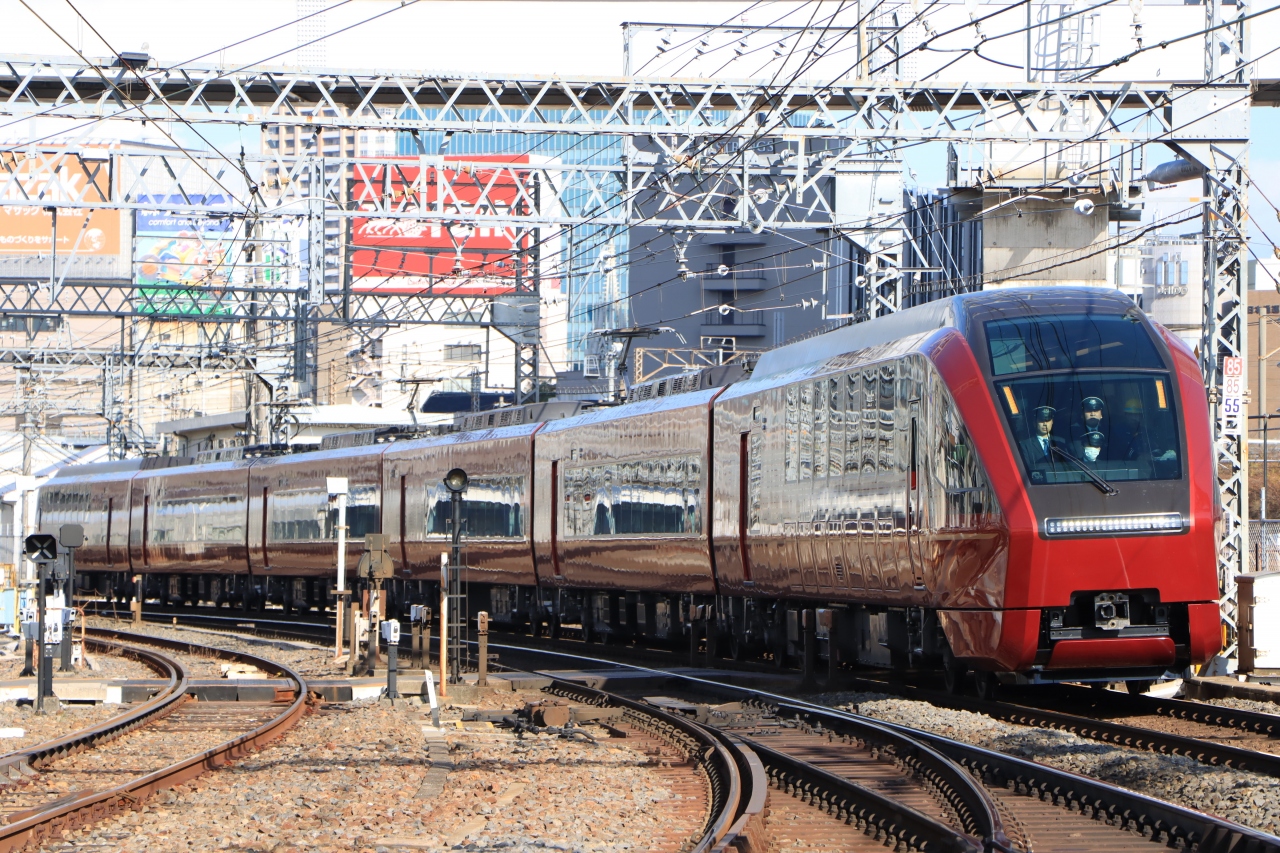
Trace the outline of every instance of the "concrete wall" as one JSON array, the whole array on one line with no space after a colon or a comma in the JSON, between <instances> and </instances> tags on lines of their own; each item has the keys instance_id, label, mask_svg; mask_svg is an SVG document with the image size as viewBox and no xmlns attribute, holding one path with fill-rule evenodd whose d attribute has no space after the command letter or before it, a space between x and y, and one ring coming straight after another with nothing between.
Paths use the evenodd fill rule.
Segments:
<instances>
[{"instance_id":1,"label":"concrete wall","mask_svg":"<svg viewBox=\"0 0 1280 853\"><path fill-rule=\"evenodd\" d=\"M1105 240L1108 234L1107 205L1098 205L1088 217L1075 213L1070 199L1028 200L1009 203L995 210L996 206L1009 199L1005 194L987 193L983 200L984 280L988 286L1063 285L1105 286L1108 278L1108 254L1104 251L1089 253L1087 247Z\"/></svg>"}]
</instances>

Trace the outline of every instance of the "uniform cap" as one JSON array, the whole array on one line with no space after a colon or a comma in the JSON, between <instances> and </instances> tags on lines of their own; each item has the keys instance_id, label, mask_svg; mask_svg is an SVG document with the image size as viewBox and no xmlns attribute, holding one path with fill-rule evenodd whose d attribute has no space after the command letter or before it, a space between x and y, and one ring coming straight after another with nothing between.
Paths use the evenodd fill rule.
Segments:
<instances>
[{"instance_id":1,"label":"uniform cap","mask_svg":"<svg viewBox=\"0 0 1280 853\"><path fill-rule=\"evenodd\" d=\"M1104 407L1101 398L1094 396L1083 398L1081 405L1082 411L1101 411Z\"/></svg>"},{"instance_id":2,"label":"uniform cap","mask_svg":"<svg viewBox=\"0 0 1280 853\"><path fill-rule=\"evenodd\" d=\"M1084 442L1085 446L1093 448L1099 448L1102 446L1104 438L1101 432L1095 431L1089 431L1084 437Z\"/></svg>"},{"instance_id":3,"label":"uniform cap","mask_svg":"<svg viewBox=\"0 0 1280 853\"><path fill-rule=\"evenodd\" d=\"M1124 413L1130 413L1141 414L1143 411L1143 405L1141 400L1136 397L1127 399L1124 405Z\"/></svg>"},{"instance_id":4,"label":"uniform cap","mask_svg":"<svg viewBox=\"0 0 1280 853\"><path fill-rule=\"evenodd\" d=\"M1053 420L1056 412L1054 408L1047 406L1042 406L1034 408L1034 415L1037 422L1043 422Z\"/></svg>"}]
</instances>

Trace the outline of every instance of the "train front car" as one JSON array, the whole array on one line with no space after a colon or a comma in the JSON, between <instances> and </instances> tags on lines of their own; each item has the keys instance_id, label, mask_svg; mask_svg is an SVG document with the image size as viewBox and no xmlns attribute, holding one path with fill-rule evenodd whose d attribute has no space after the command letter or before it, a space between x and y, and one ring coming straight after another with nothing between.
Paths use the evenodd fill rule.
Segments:
<instances>
[{"instance_id":1,"label":"train front car","mask_svg":"<svg viewBox=\"0 0 1280 853\"><path fill-rule=\"evenodd\" d=\"M749 380L732 385L715 403L714 556L720 597L715 608L719 630L740 647L796 658L803 654L803 610L812 609L820 653L872 665L943 668L954 688L971 669L983 693L1001 682L1032 683L1071 680L1148 680L1212 656L1219 646L1214 530L1214 477L1204 385L1193 355L1116 291L1055 287L975 293L933 302L771 351L763 356Z\"/></svg>"},{"instance_id":2,"label":"train front car","mask_svg":"<svg viewBox=\"0 0 1280 853\"><path fill-rule=\"evenodd\" d=\"M1000 502L1008 532L1008 558L1001 605L996 609L942 609L938 619L954 657L984 673L999 673L1002 681L1129 680L1137 684L1211 657L1220 647L1214 528L1215 484L1208 413L1201 373L1192 353L1116 291L1047 288L978 294L957 300L965 340L947 341L933 355L940 372L955 395ZM979 685L994 684L993 675L979 674Z\"/></svg>"}]
</instances>

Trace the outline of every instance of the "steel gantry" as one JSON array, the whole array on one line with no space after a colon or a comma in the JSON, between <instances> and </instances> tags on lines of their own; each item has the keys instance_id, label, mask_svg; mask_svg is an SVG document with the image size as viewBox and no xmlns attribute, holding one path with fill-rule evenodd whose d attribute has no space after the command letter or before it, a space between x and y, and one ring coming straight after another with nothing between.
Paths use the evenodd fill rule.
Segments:
<instances>
[{"instance_id":1,"label":"steel gantry","mask_svg":"<svg viewBox=\"0 0 1280 853\"><path fill-rule=\"evenodd\" d=\"M310 213L314 240L324 239L316 217L426 221L459 231L499 228L529 236L521 287L512 297L454 296L445 282L413 294L364 292L325 286L322 271L311 270L304 292L238 285L181 292L84 283L53 290L0 285L0 312L112 314L206 320L338 321L353 324L440 322L495 326L536 355L538 328L536 274L552 258L545 238L556 227L650 225L683 231L833 228L849 235L901 230L901 221L860 221L835 208L829 179L898 147L922 142L1090 144L1110 153L1088 183L1124 189L1137 179L1124 166L1134 149L1161 143L1204 166L1205 336L1200 352L1211 392L1222 385L1221 358L1244 354L1243 248L1249 104L1275 87L1253 88L1248 73L1247 5L1206 2L1206 64L1203 81L1174 83L1084 81L921 83L867 79L777 83L704 79L482 77L408 73L197 66L138 70L34 57L0 57L0 117L48 116L81 122L170 120L254 127L293 126L444 134L604 135L629 141L617 165L582 165L555 158L467 159L427 150L410 159L327 161L322 169L306 157L255 157L120 151L112 155L112 190L104 200L92 182L56 199L27 179L33 168L56 171L64 161L85 170L96 153L76 141L17 149L0 159L0 204L147 210L163 197L165 211L208 214L214 182L226 190L219 205L229 216L264 218ZM1247 567L1243 441L1239 422L1220 416L1216 422L1227 530L1220 563L1225 615L1233 621L1233 577ZM861 285L872 315L896 308L903 271L894 269L898 255L882 250ZM523 400L537 372L518 366Z\"/></svg>"}]
</instances>

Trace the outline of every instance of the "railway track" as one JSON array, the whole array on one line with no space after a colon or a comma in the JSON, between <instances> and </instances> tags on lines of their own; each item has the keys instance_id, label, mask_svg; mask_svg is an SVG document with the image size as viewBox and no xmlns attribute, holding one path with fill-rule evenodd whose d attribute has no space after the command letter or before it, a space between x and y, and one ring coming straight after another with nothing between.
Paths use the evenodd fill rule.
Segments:
<instances>
[{"instance_id":1,"label":"railway track","mask_svg":"<svg viewBox=\"0 0 1280 853\"><path fill-rule=\"evenodd\" d=\"M984 848L1069 853L1085 850L1110 851L1151 850L1152 842L1210 853L1280 853L1280 838L1226 820L1062 770L933 734L863 717L732 684L663 672L677 701L661 700L741 738L759 754L777 788L818 803L823 811L837 811L834 792L821 786L835 778L858 782L921 817L948 826L955 835L979 841ZM957 806L956 772L978 787L972 798ZM628 669L644 669L603 660L556 654L586 666L621 666ZM935 754L950 763L949 778L938 780L939 765L919 762ZM899 777L871 763L877 760L898 769ZM517 653L529 650L493 644L489 647ZM724 710L725 700L743 711ZM885 732L902 740L885 740Z\"/></svg>"},{"instance_id":2,"label":"railway track","mask_svg":"<svg viewBox=\"0 0 1280 853\"><path fill-rule=\"evenodd\" d=\"M906 848L1064 851L1137 849L1153 840L1186 845L1204 851L1225 851L1240 841L1255 849L1280 851L1280 842L1272 836L1084 777L932 735L741 688L703 683L666 673L674 681L683 681L688 700L669 703L667 712L702 714L695 722L733 738L762 764L772 785L768 825L784 820L798 849L836 844L855 849L887 839ZM1060 691L1078 711L1107 699L1106 707L1127 720L1126 724L1009 703L991 703L867 679L855 679L851 687L888 692L986 714L1015 723L1067 729L1114 744L1192 756L1207 762L1256 771L1277 756L1245 747L1241 743L1269 745L1280 724L1275 716L1189 702L1076 690ZM617 663L542 649L491 644L491 648L528 655L550 655L591 668ZM698 691L707 689L732 702L730 709L715 709ZM1240 743L1216 743L1185 734L1188 727ZM1141 727L1137 723L1184 729L1182 734ZM558 690L584 690L561 682Z\"/></svg>"},{"instance_id":3,"label":"railway track","mask_svg":"<svg viewBox=\"0 0 1280 853\"><path fill-rule=\"evenodd\" d=\"M845 744L846 771L798 758L799 746L779 750L777 733L830 748L822 733L813 734L753 707L735 713L736 726L694 719L678 710L596 689L539 672L552 680L544 691L583 704L621 709L623 718L609 725L628 734L630 748L652 753L662 771L673 772L672 789L682 792L675 807L705 809L706 819L701 836L678 848L699 851L738 849L757 851L803 849L882 850L887 843L899 849L962 853L1010 849L994 804L963 769L933 749L871 722L859 728L859 748ZM705 779L705 791L688 786L690 770ZM649 839L653 849L663 848L663 839Z\"/></svg>"},{"instance_id":4,"label":"railway track","mask_svg":"<svg viewBox=\"0 0 1280 853\"><path fill-rule=\"evenodd\" d=\"M1229 708L1195 701L1131 695L1066 685L1024 691L1005 700L991 701L877 679L854 678L847 683L851 689L888 693L938 706L977 713L1009 723L1068 732L1086 738L1133 749L1188 757L1211 766L1223 766L1280 778L1280 715Z\"/></svg>"},{"instance_id":5,"label":"railway track","mask_svg":"<svg viewBox=\"0 0 1280 853\"><path fill-rule=\"evenodd\" d=\"M170 788L253 751L282 734L303 715L308 697L304 678L277 663L246 654L205 649L193 643L180 643L116 631L91 631L93 643L124 649L168 673L168 684L142 706L89 729L0 758L0 766L11 783L0 789L0 851L16 850L75 827L96 822L110 814L130 809L160 790ZM279 674L294 683L290 695L275 703L186 702L187 670L179 661L144 647L154 647L186 654L212 654ZM113 741L111 750L98 749Z\"/></svg>"}]
</instances>

